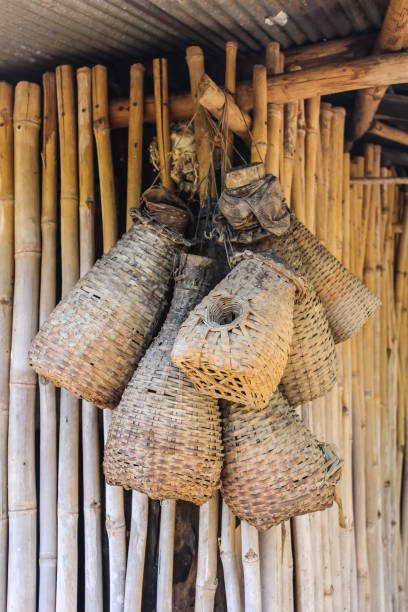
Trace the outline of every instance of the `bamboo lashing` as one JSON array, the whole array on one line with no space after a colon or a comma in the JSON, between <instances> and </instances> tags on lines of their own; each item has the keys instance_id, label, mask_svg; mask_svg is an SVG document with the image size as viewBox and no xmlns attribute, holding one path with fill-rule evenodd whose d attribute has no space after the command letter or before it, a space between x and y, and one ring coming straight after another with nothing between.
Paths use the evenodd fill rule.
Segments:
<instances>
[{"instance_id":1,"label":"bamboo lashing","mask_svg":"<svg viewBox=\"0 0 408 612\"><path fill-rule=\"evenodd\" d=\"M139 205L139 199L141 194L142 180L143 140L143 120L144 98L144 66L139 63L130 66L130 87L129 110L128 151L127 178L127 206L126 229L129 230L132 224L132 220L130 214L130 209Z\"/></svg>"},{"instance_id":2,"label":"bamboo lashing","mask_svg":"<svg viewBox=\"0 0 408 612\"><path fill-rule=\"evenodd\" d=\"M8 520L7 442L8 438L9 399L9 380L10 358L12 327L12 315L14 268L14 186L13 163L13 86L1 80L0 85L0 158L2 162L0 166L0 217L3 221L0 227L0 260L2 264L0 268L0 609L6 610L7 586Z\"/></svg>"},{"instance_id":3,"label":"bamboo lashing","mask_svg":"<svg viewBox=\"0 0 408 612\"><path fill-rule=\"evenodd\" d=\"M62 611L75 609L77 605L78 555L77 537L78 533L78 482L79 460L79 402L72 394L63 389L60 396L60 417L58 479L58 544L56 608ZM61 209L61 261L62 293L64 297L75 284L79 277L78 197L77 153L76 138L76 110L73 71L70 66L59 66L56 71L61 183L60 195Z\"/></svg>"},{"instance_id":4,"label":"bamboo lashing","mask_svg":"<svg viewBox=\"0 0 408 612\"><path fill-rule=\"evenodd\" d=\"M40 402L40 482L39 505L40 509L39 528L39 608L45 611L55 610L56 598L57 542L57 429L56 394L54 386L41 376L39 380ZM57 244L57 109L55 73L44 73L43 78L43 131L42 154L42 195L41 224L42 244L39 325L41 325L55 306L56 300Z\"/></svg>"},{"instance_id":5,"label":"bamboo lashing","mask_svg":"<svg viewBox=\"0 0 408 612\"><path fill-rule=\"evenodd\" d=\"M200 191L200 200L201 206L205 206L209 193L209 186L212 155L210 145L209 136L207 131L206 120L203 109L200 107L199 96L199 83L205 72L204 63L204 56L200 47L196 46L191 46L186 49L186 61L188 66L192 101L194 110L194 129L196 144L197 157L199 170Z\"/></svg>"},{"instance_id":6,"label":"bamboo lashing","mask_svg":"<svg viewBox=\"0 0 408 612\"><path fill-rule=\"evenodd\" d=\"M148 499L146 495L137 491L132 491L132 509L125 584L124 612L135 612L141 609L144 568L148 521ZM128 159L127 204L127 230L131 226L132 220L129 214L130 209L138 204L142 188L143 124L144 93L143 88L144 67L140 64L136 64L130 67L130 94L131 106L129 124Z\"/></svg>"},{"instance_id":7,"label":"bamboo lashing","mask_svg":"<svg viewBox=\"0 0 408 612\"><path fill-rule=\"evenodd\" d=\"M98 409L89 402L82 401L82 432L83 478L84 529L85 551L85 610L103 609L102 563L101 495L99 466L100 462L99 441ZM80 256L80 276L84 275L93 265L95 258L95 229L94 157L93 148L92 119L92 73L90 68L85 67L77 69L78 115L78 156Z\"/></svg>"},{"instance_id":8,"label":"bamboo lashing","mask_svg":"<svg viewBox=\"0 0 408 612\"><path fill-rule=\"evenodd\" d=\"M158 58L153 60L153 73L156 119L156 124L158 147L160 163L160 178L163 186L172 191L174 190L174 184L171 176L171 159L170 134L168 104L168 91L167 60L164 58Z\"/></svg>"},{"instance_id":9,"label":"bamboo lashing","mask_svg":"<svg viewBox=\"0 0 408 612\"><path fill-rule=\"evenodd\" d=\"M7 608L9 612L34 611L36 607L36 529L37 509L35 471L35 406L36 376L29 366L27 356L30 343L38 328L38 314L41 243L40 230L39 140L41 111L40 104L40 87L36 84L20 81L16 86L13 118L14 128L14 161L15 231L14 236L15 274L10 375L8 458L8 493L9 529ZM22 589L21 576L25 577Z\"/></svg>"},{"instance_id":10,"label":"bamboo lashing","mask_svg":"<svg viewBox=\"0 0 408 612\"><path fill-rule=\"evenodd\" d=\"M105 253L117 242L117 223L113 165L108 110L108 92L107 71L104 66L96 65L92 69L93 129L96 143L101 199L103 235L103 249ZM111 612L122 611L125 597L126 551L126 527L125 523L123 491L120 487L105 485L106 507L106 526L109 542L109 576L110 584L109 595ZM111 418L110 410L105 409L103 414L104 430L104 440L106 440Z\"/></svg>"}]
</instances>

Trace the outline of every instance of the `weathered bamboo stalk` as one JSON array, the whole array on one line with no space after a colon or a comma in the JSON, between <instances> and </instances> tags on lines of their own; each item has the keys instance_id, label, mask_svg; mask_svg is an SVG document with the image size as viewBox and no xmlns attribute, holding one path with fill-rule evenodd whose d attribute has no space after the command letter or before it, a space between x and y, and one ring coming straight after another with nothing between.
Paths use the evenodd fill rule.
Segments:
<instances>
[{"instance_id":1,"label":"weathered bamboo stalk","mask_svg":"<svg viewBox=\"0 0 408 612\"><path fill-rule=\"evenodd\" d=\"M350 180L350 185L357 184L364 184L373 185L378 184L383 185L381 184L388 185L401 185L408 184L408 177L391 177L388 176L384 177L368 177L354 178Z\"/></svg>"},{"instance_id":2,"label":"weathered bamboo stalk","mask_svg":"<svg viewBox=\"0 0 408 612\"><path fill-rule=\"evenodd\" d=\"M28 362L27 356L29 347L38 327L39 282L40 272L40 196L39 173L39 133L41 112L40 107L40 87L34 83L21 82L16 85L13 121L14 131L15 254L15 280L13 310L12 344L10 367L9 425L8 448L8 482L9 538L7 612L34 612L36 605L36 516L37 512L35 470L35 403L36 377Z\"/></svg>"},{"instance_id":3,"label":"weathered bamboo stalk","mask_svg":"<svg viewBox=\"0 0 408 612\"><path fill-rule=\"evenodd\" d=\"M14 267L14 186L13 163L13 87L5 82L0 82L0 158L2 162L0 166L0 217L3 221L0 227L0 259L2 263L0 269L0 610L6 610L7 582L8 512L7 450L9 407L9 384L13 291Z\"/></svg>"},{"instance_id":4,"label":"weathered bamboo stalk","mask_svg":"<svg viewBox=\"0 0 408 612\"><path fill-rule=\"evenodd\" d=\"M265 162L267 147L267 110L266 89L267 75L265 66L261 65L255 65L253 69L254 108L254 118L252 132L251 157L251 162Z\"/></svg>"},{"instance_id":5,"label":"weathered bamboo stalk","mask_svg":"<svg viewBox=\"0 0 408 612\"><path fill-rule=\"evenodd\" d=\"M321 202L316 211L316 235L325 245L327 242L327 237L329 201L329 180L331 165L331 140L330 142L331 127L333 116L333 112L330 104L326 103L321 103L320 123L321 145L321 184L319 198Z\"/></svg>"},{"instance_id":6,"label":"weathered bamboo stalk","mask_svg":"<svg viewBox=\"0 0 408 612\"><path fill-rule=\"evenodd\" d=\"M245 610L251 610L251 612L262 612L261 582L260 573L260 564L259 541L258 533L255 527L250 525L245 521L241 521L242 560L244 579Z\"/></svg>"},{"instance_id":7,"label":"weathered bamboo stalk","mask_svg":"<svg viewBox=\"0 0 408 612\"><path fill-rule=\"evenodd\" d=\"M296 148L298 107L298 102L292 102L284 105L284 120L283 131L284 135L283 150L283 169L281 182L283 194L287 204L289 205L291 201L291 193L294 169Z\"/></svg>"},{"instance_id":8,"label":"weathered bamboo stalk","mask_svg":"<svg viewBox=\"0 0 408 612\"><path fill-rule=\"evenodd\" d=\"M222 503L222 516L220 546L220 556L222 561L226 596L227 608L228 612L243 612L243 608L241 599L238 570L238 563L235 542L235 525L236 521L235 517L228 507L224 500Z\"/></svg>"},{"instance_id":9,"label":"weathered bamboo stalk","mask_svg":"<svg viewBox=\"0 0 408 612\"><path fill-rule=\"evenodd\" d=\"M199 532L197 571L195 598L195 612L211 612L214 608L214 600L218 582L217 579L217 543L219 495L217 491L212 498L200 507Z\"/></svg>"},{"instance_id":10,"label":"weathered bamboo stalk","mask_svg":"<svg viewBox=\"0 0 408 612\"><path fill-rule=\"evenodd\" d=\"M157 584L156 607L157 612L172 612L173 588L174 539L175 531L175 524L176 500L163 500L161 504L160 533L159 537L158 570Z\"/></svg>"},{"instance_id":11,"label":"weathered bamboo stalk","mask_svg":"<svg viewBox=\"0 0 408 612\"><path fill-rule=\"evenodd\" d=\"M316 172L319 132L320 97L318 96L305 101L306 134L305 147L305 203L306 215L305 219L307 227L314 233L316 224L316 216L315 203L317 184Z\"/></svg>"},{"instance_id":12,"label":"weathered bamboo stalk","mask_svg":"<svg viewBox=\"0 0 408 612\"><path fill-rule=\"evenodd\" d=\"M306 131L305 118L304 103L302 99L298 105L296 147L295 156L291 199L292 197L291 207L297 217L302 223L306 223L305 181L305 139Z\"/></svg>"},{"instance_id":13,"label":"weathered bamboo stalk","mask_svg":"<svg viewBox=\"0 0 408 612\"><path fill-rule=\"evenodd\" d=\"M112 157L108 111L108 98L107 71L105 67L99 65L92 68L93 128L97 151L102 213L103 235L103 248L105 253L117 242L117 223L113 165ZM109 573L110 587L109 592L111 612L123 611L125 592L126 557L126 530L123 491L121 487L105 485L106 505L106 519L105 523L109 541ZM104 440L106 441L111 419L111 412L107 408L103 413L104 429Z\"/></svg>"},{"instance_id":14,"label":"weathered bamboo stalk","mask_svg":"<svg viewBox=\"0 0 408 612\"><path fill-rule=\"evenodd\" d=\"M162 185L173 192L174 184L171 178L171 152L168 104L168 91L167 60L164 58L157 58L153 60L153 75L156 117L156 127L159 157L160 163L160 176Z\"/></svg>"},{"instance_id":15,"label":"weathered bamboo stalk","mask_svg":"<svg viewBox=\"0 0 408 612\"><path fill-rule=\"evenodd\" d=\"M403 216L402 222L403 228L397 251L395 277L395 298L396 320L397 330L401 330L401 322L402 310L408 277L408 206L404 205Z\"/></svg>"},{"instance_id":16,"label":"weathered bamboo stalk","mask_svg":"<svg viewBox=\"0 0 408 612\"><path fill-rule=\"evenodd\" d=\"M127 206L126 229L129 230L132 225L132 219L130 215L130 208L139 206L139 202L142 186L143 137L143 119L144 97L144 66L139 63L130 66L130 87L129 110L128 152L127 179Z\"/></svg>"},{"instance_id":17,"label":"weathered bamboo stalk","mask_svg":"<svg viewBox=\"0 0 408 612\"><path fill-rule=\"evenodd\" d=\"M79 461L78 457L79 447L79 401L70 393L62 388L60 399L60 420L58 476L58 542L56 606L58 610L65 611L76 609L77 605L78 553L78 483ZM67 294L79 278L78 198L77 154L76 131L76 110L73 73L71 66L59 66L56 71L61 177L61 251L62 297Z\"/></svg>"},{"instance_id":18,"label":"weathered bamboo stalk","mask_svg":"<svg viewBox=\"0 0 408 612\"><path fill-rule=\"evenodd\" d=\"M382 27L374 48L374 53L389 52L394 52L399 51L407 47L408 41L408 4L407 0L390 0L383 22ZM369 128L378 107L386 91L387 87L375 87L356 92L357 93L354 105L353 118L353 139L356 140L362 137Z\"/></svg>"},{"instance_id":19,"label":"weathered bamboo stalk","mask_svg":"<svg viewBox=\"0 0 408 612\"><path fill-rule=\"evenodd\" d=\"M141 610L143 581L148 521L148 499L146 495L137 491L132 491L132 509L129 546L126 573L125 593L124 612L137 612Z\"/></svg>"},{"instance_id":20,"label":"weathered bamboo stalk","mask_svg":"<svg viewBox=\"0 0 408 612\"><path fill-rule=\"evenodd\" d=\"M85 612L103 610L101 508L98 408L88 402L82 401L82 432L83 478L84 533L85 551ZM79 185L79 219L80 241L80 276L84 274L92 267L95 257L95 244L94 227L95 219L94 166L92 127L92 92L91 87L92 77L91 68L84 67L77 70L78 112L78 163Z\"/></svg>"},{"instance_id":21,"label":"weathered bamboo stalk","mask_svg":"<svg viewBox=\"0 0 408 612\"><path fill-rule=\"evenodd\" d=\"M57 432L56 409L56 392L54 386L41 376L39 380L40 402L40 481L39 554L39 609L51 612L55 610L56 598L57 546ZM43 133L42 156L42 198L41 221L42 246L39 324L43 323L55 306L56 300L56 273L57 259L56 255L57 213L57 107L55 73L44 73L43 78Z\"/></svg>"},{"instance_id":22,"label":"weathered bamboo stalk","mask_svg":"<svg viewBox=\"0 0 408 612\"><path fill-rule=\"evenodd\" d=\"M204 56L200 47L196 46L187 47L186 54L186 61L188 65L191 93L191 97L193 102L194 116L194 129L199 170L200 194L200 198L201 206L204 206L209 196L210 176L212 155L204 111L200 106L199 97L199 83L205 72L204 61Z\"/></svg>"},{"instance_id":23,"label":"weathered bamboo stalk","mask_svg":"<svg viewBox=\"0 0 408 612\"><path fill-rule=\"evenodd\" d=\"M236 87L236 61L238 45L235 41L227 41L225 47L225 56L226 60L225 71L225 89L234 99ZM233 166L234 148L234 136L232 131L225 127L225 150L223 150L223 169L224 171ZM225 110L225 124L228 125L229 120L228 116L229 108L227 103Z\"/></svg>"}]
</instances>

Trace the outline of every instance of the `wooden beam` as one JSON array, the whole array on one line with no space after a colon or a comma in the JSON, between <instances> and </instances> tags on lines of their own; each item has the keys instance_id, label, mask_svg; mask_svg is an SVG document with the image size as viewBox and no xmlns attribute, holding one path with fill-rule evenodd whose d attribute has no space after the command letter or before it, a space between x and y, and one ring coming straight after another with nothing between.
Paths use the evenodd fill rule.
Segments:
<instances>
[{"instance_id":1,"label":"wooden beam","mask_svg":"<svg viewBox=\"0 0 408 612\"><path fill-rule=\"evenodd\" d=\"M404 150L392 148L382 147L382 165L388 166L391 165L401 166L408 167L408 152L404 151Z\"/></svg>"},{"instance_id":2,"label":"wooden beam","mask_svg":"<svg viewBox=\"0 0 408 612\"><path fill-rule=\"evenodd\" d=\"M340 62L274 76L268 79L268 102L285 103L321 95L327 95L360 88L366 88L407 82L408 69L408 52L373 56L348 62ZM171 120L179 120L190 118L194 112L190 94L178 94L169 97L169 108ZM129 109L127 100L113 101L110 108L111 124L113 128L127 126ZM247 112L253 108L253 94L251 82L240 82L237 87L236 101L241 110ZM154 122L154 98L147 96L145 102L144 122Z\"/></svg>"},{"instance_id":3,"label":"wooden beam","mask_svg":"<svg viewBox=\"0 0 408 612\"><path fill-rule=\"evenodd\" d=\"M381 101L378 111L379 113L392 116L393 118L404 119L408 119L408 96L399 94L386 94Z\"/></svg>"},{"instance_id":4,"label":"wooden beam","mask_svg":"<svg viewBox=\"0 0 408 612\"><path fill-rule=\"evenodd\" d=\"M369 131L370 134L389 140L391 140L400 144L408 146L408 132L406 132L397 128L390 126L379 121L374 121Z\"/></svg>"},{"instance_id":5,"label":"wooden beam","mask_svg":"<svg viewBox=\"0 0 408 612\"><path fill-rule=\"evenodd\" d=\"M408 37L408 0L390 0L381 30L374 49L375 54L381 53L385 51L392 52L400 51L407 47ZM376 83L373 87L357 93L354 109L353 116L352 136L354 141L361 138L369 128L380 103L386 91L386 84Z\"/></svg>"}]
</instances>

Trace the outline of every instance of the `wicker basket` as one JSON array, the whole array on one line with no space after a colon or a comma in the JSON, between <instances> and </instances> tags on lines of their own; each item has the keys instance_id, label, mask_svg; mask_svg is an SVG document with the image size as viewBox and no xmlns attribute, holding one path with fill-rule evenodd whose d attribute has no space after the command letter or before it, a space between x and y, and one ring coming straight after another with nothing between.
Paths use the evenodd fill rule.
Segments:
<instances>
[{"instance_id":1,"label":"wicker basket","mask_svg":"<svg viewBox=\"0 0 408 612\"><path fill-rule=\"evenodd\" d=\"M170 361L171 349L181 323L196 304L208 291L213 269L213 260L193 255L182 256L171 307L163 327L145 354L125 391L118 407L113 411L111 425L105 450L104 471L108 483L138 490L148 494L152 499L181 499L200 505L210 498L219 484L222 462L221 423L217 401L197 393L189 379Z\"/></svg>"},{"instance_id":2,"label":"wicker basket","mask_svg":"<svg viewBox=\"0 0 408 612\"><path fill-rule=\"evenodd\" d=\"M235 515L259 529L264 530L294 516L325 509L333 504L335 484L341 476L342 463L330 446L319 443L278 391L273 396L267 408L259 411L235 404L223 403L223 437L225 460L221 480L221 491L226 502Z\"/></svg>"},{"instance_id":3,"label":"wicker basket","mask_svg":"<svg viewBox=\"0 0 408 612\"><path fill-rule=\"evenodd\" d=\"M210 293L192 312L181 327L173 348L172 359L190 378L198 391L216 398L223 398L254 407L262 408L267 405L281 378L286 365L293 328L293 309L296 291L301 285L301 280L284 264L271 256L246 253L235 260L239 263Z\"/></svg>"},{"instance_id":4,"label":"wicker basket","mask_svg":"<svg viewBox=\"0 0 408 612\"><path fill-rule=\"evenodd\" d=\"M292 214L291 219L291 231L295 239L311 284L317 292L326 312L335 343L340 343L355 335L364 324L376 311L380 304L379 298L375 295L353 274L342 265L304 225Z\"/></svg>"},{"instance_id":5,"label":"wicker basket","mask_svg":"<svg viewBox=\"0 0 408 612\"><path fill-rule=\"evenodd\" d=\"M315 290L306 283L304 293L295 301L294 310L294 326L288 361L280 383L281 390L291 405L295 406L320 397L329 392L335 384L337 377L337 361L335 347L332 335L324 308ZM307 277L295 240L292 233L287 233L281 237L271 236L251 245L254 251L270 252L280 257L300 276Z\"/></svg>"},{"instance_id":6,"label":"wicker basket","mask_svg":"<svg viewBox=\"0 0 408 612\"><path fill-rule=\"evenodd\" d=\"M189 218L189 213L183 201L163 186L154 186L144 192L142 196L142 201L148 213L155 219L172 230L181 234L185 232Z\"/></svg>"},{"instance_id":7,"label":"wicker basket","mask_svg":"<svg viewBox=\"0 0 408 612\"><path fill-rule=\"evenodd\" d=\"M100 408L114 408L118 403L122 393L156 328L165 305L168 288L180 250L188 244L182 237L161 226L158 222L135 211L137 221L109 252L100 259L53 311L33 341L29 355L29 360L35 371L49 380L55 385L69 390L79 397L92 402Z\"/></svg>"}]
</instances>

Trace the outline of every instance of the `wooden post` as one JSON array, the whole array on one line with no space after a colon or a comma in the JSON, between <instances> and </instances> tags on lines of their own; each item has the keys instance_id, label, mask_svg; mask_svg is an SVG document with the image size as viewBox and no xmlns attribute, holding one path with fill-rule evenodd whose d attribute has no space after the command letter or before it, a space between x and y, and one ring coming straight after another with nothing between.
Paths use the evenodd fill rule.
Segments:
<instances>
[{"instance_id":1,"label":"wooden post","mask_svg":"<svg viewBox=\"0 0 408 612\"><path fill-rule=\"evenodd\" d=\"M79 462L78 458L79 434L79 401L70 393L62 388L60 399L60 420L58 476L58 545L56 606L58 610L65 611L76 609L77 603L78 543L77 539L78 519L78 482ZM76 106L75 101L73 71L70 66L59 66L56 71L61 177L61 235L62 297L67 294L79 278L78 202L77 148L76 137Z\"/></svg>"},{"instance_id":2,"label":"wooden post","mask_svg":"<svg viewBox=\"0 0 408 612\"><path fill-rule=\"evenodd\" d=\"M144 97L144 66L139 63L130 66L130 88L129 111L128 153L127 180L127 206L126 229L129 230L132 225L132 220L130 214L131 207L138 207L142 186L143 137L143 119Z\"/></svg>"},{"instance_id":3,"label":"wooden post","mask_svg":"<svg viewBox=\"0 0 408 612\"><path fill-rule=\"evenodd\" d=\"M93 127L97 151L102 211L103 237L103 248L106 253L117 241L117 223L113 165L111 148L108 109L107 71L105 67L99 65L92 68ZM109 542L109 573L110 587L109 592L111 612L122 612L124 604L126 563L126 527L125 523L123 491L121 487L105 485L106 505L106 526ZM106 441L111 419L111 411L107 408L103 413L104 429L104 440Z\"/></svg>"},{"instance_id":4,"label":"wooden post","mask_svg":"<svg viewBox=\"0 0 408 612\"><path fill-rule=\"evenodd\" d=\"M194 127L197 155L199 170L200 192L200 202L202 207L206 205L207 200L209 196L209 185L212 155L210 145L209 136L207 131L206 120L203 109L200 107L200 103L198 98L199 90L199 83L205 72L204 63L204 56L200 47L196 46L187 47L186 54L186 61L188 65L191 91L191 96L193 101L194 115Z\"/></svg>"},{"instance_id":5,"label":"wooden post","mask_svg":"<svg viewBox=\"0 0 408 612\"><path fill-rule=\"evenodd\" d=\"M167 60L164 58L157 58L153 60L153 74L156 116L156 127L159 157L160 161L160 176L162 185L173 192L174 184L171 178L171 152L168 104L168 91Z\"/></svg>"},{"instance_id":6,"label":"wooden post","mask_svg":"<svg viewBox=\"0 0 408 612\"><path fill-rule=\"evenodd\" d=\"M39 609L51 612L55 610L56 598L57 546L57 443L56 394L54 386L42 376L39 380L40 402L40 485L39 548ZM39 324L41 326L55 306L56 300L56 285L57 247L56 243L57 227L57 107L55 73L44 73L43 78L43 133L42 156L42 206L41 213L42 247Z\"/></svg>"},{"instance_id":7,"label":"wooden post","mask_svg":"<svg viewBox=\"0 0 408 612\"><path fill-rule=\"evenodd\" d=\"M82 442L83 464L83 498L84 520L85 562L85 612L103 609L102 559L101 502L98 409L89 402L82 401ZM94 225L95 221L94 162L92 127L92 92L91 87L92 77L91 68L84 67L77 70L78 112L78 154L80 254L80 276L84 275L93 265L95 257L95 246Z\"/></svg>"},{"instance_id":8,"label":"wooden post","mask_svg":"<svg viewBox=\"0 0 408 612\"><path fill-rule=\"evenodd\" d=\"M196 587L195 596L195 612L212 612L214 608L214 600L217 587L217 549L218 517L219 495L217 491L212 498L200 507L199 534Z\"/></svg>"},{"instance_id":9,"label":"wooden post","mask_svg":"<svg viewBox=\"0 0 408 612\"><path fill-rule=\"evenodd\" d=\"M0 166L0 217L3 221L0 227L0 259L2 263L0 267L0 610L6 610L7 584L8 512L8 491L7 468L9 401L9 378L12 323L13 286L14 274L14 186L13 163L13 87L6 82L0 81L0 158L2 162Z\"/></svg>"},{"instance_id":10,"label":"wooden post","mask_svg":"<svg viewBox=\"0 0 408 612\"><path fill-rule=\"evenodd\" d=\"M36 516L37 512L35 472L35 403L36 377L28 362L27 355L30 344L38 328L38 318L41 241L40 232L39 138L40 118L40 88L37 84L21 82L16 85L14 112L14 162L15 224L15 280L13 310L12 343L10 371L8 462L9 545L7 607L8 612L33 612L36 608Z\"/></svg>"}]
</instances>

